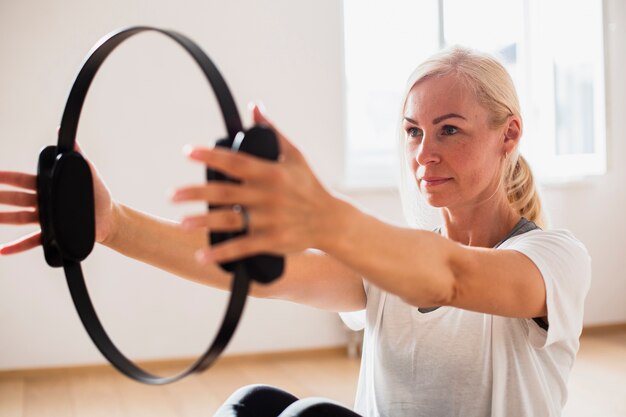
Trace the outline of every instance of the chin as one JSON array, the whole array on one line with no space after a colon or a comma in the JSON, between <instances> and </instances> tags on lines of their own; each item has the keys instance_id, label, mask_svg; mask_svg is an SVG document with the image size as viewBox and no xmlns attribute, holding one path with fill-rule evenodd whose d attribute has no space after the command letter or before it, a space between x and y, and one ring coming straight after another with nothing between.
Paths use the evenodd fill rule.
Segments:
<instances>
[{"instance_id":1,"label":"chin","mask_svg":"<svg viewBox=\"0 0 626 417\"><path fill-rule=\"evenodd\" d=\"M441 208L449 206L450 200L446 196L442 195L427 193L420 192L423 200L430 206L434 208Z\"/></svg>"},{"instance_id":2,"label":"chin","mask_svg":"<svg viewBox=\"0 0 626 417\"><path fill-rule=\"evenodd\" d=\"M434 208L443 208L448 207L448 205L447 203L443 201L431 200L427 199L426 202L427 200L428 205Z\"/></svg>"}]
</instances>

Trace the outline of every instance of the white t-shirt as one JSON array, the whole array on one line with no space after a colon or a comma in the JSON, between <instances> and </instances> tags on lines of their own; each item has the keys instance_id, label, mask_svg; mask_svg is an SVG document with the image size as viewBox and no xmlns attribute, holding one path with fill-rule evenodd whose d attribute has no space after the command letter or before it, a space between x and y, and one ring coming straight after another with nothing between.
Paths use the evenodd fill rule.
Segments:
<instances>
[{"instance_id":1,"label":"white t-shirt","mask_svg":"<svg viewBox=\"0 0 626 417\"><path fill-rule=\"evenodd\" d=\"M451 416L475 417L559 416L567 398L567 380L577 352L582 325L584 300L590 285L591 271L590 259L585 246L566 230L534 230L511 238L501 244L498 250L516 250L530 258L541 272L546 286L549 329L545 330L531 319L510 318L468 311L445 306L428 313L422 313L393 294L387 293L364 281L367 298L367 308L361 312L341 313L343 321L354 330L365 328L364 345L354 411L366 417Z\"/></svg>"}]
</instances>

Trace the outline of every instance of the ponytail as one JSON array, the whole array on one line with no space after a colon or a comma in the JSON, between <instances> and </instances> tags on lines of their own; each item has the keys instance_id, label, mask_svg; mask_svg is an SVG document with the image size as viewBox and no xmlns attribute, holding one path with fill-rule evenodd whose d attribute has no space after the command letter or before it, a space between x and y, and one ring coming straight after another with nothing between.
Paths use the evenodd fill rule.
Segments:
<instances>
[{"instance_id":1,"label":"ponytail","mask_svg":"<svg viewBox=\"0 0 626 417\"><path fill-rule=\"evenodd\" d=\"M514 210L522 216L535 223L540 227L545 227L542 212L541 202L534 182L533 175L527 162L520 154L515 154L507 159L506 166L504 170L504 184L509 203Z\"/></svg>"}]
</instances>

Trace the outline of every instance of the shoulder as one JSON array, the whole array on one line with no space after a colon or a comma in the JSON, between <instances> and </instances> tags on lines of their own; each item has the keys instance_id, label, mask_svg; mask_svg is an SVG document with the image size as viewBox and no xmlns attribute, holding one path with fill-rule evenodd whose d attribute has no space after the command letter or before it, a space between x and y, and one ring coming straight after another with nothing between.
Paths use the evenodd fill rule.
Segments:
<instances>
[{"instance_id":1,"label":"shoulder","mask_svg":"<svg viewBox=\"0 0 626 417\"><path fill-rule=\"evenodd\" d=\"M570 346L575 346L573 354L577 348L577 340L582 329L584 302L591 283L591 259L585 245L569 231L562 230L535 230L513 238L503 244L501 248L520 252L529 258L536 266L540 272L544 281L546 293L546 304L549 327L547 332L530 322L528 326L528 335L531 345L536 348L544 348L556 342L567 342Z\"/></svg>"},{"instance_id":2,"label":"shoulder","mask_svg":"<svg viewBox=\"0 0 626 417\"><path fill-rule=\"evenodd\" d=\"M555 250L559 252L570 252L575 255L588 257L588 251L584 244L572 234L569 230L563 229L546 230L538 229L514 237L509 239L501 245L501 249L535 248L539 248Z\"/></svg>"},{"instance_id":3,"label":"shoulder","mask_svg":"<svg viewBox=\"0 0 626 417\"><path fill-rule=\"evenodd\" d=\"M545 276L548 272L552 275L559 275L564 274L569 277L576 276L585 281L590 280L591 270L591 258L585 245L569 231L564 229L544 230L538 229L513 237L501 245L500 249L514 250L522 253L531 259Z\"/></svg>"}]
</instances>

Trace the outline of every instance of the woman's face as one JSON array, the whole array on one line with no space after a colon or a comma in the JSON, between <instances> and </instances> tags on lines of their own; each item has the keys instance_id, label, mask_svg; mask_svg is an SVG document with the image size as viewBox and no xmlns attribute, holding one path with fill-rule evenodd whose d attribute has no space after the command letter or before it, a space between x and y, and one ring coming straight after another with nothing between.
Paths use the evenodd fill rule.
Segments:
<instances>
[{"instance_id":1,"label":"woman's face","mask_svg":"<svg viewBox=\"0 0 626 417\"><path fill-rule=\"evenodd\" d=\"M414 175L419 189L431 206L451 208L478 204L491 198L497 190L505 152L511 153L514 145L504 140L509 128L505 127L494 129L489 127L489 113L478 102L473 92L454 76L426 78L413 86L408 95L405 107L403 125L406 147L411 165L411 171Z\"/></svg>"}]
</instances>

